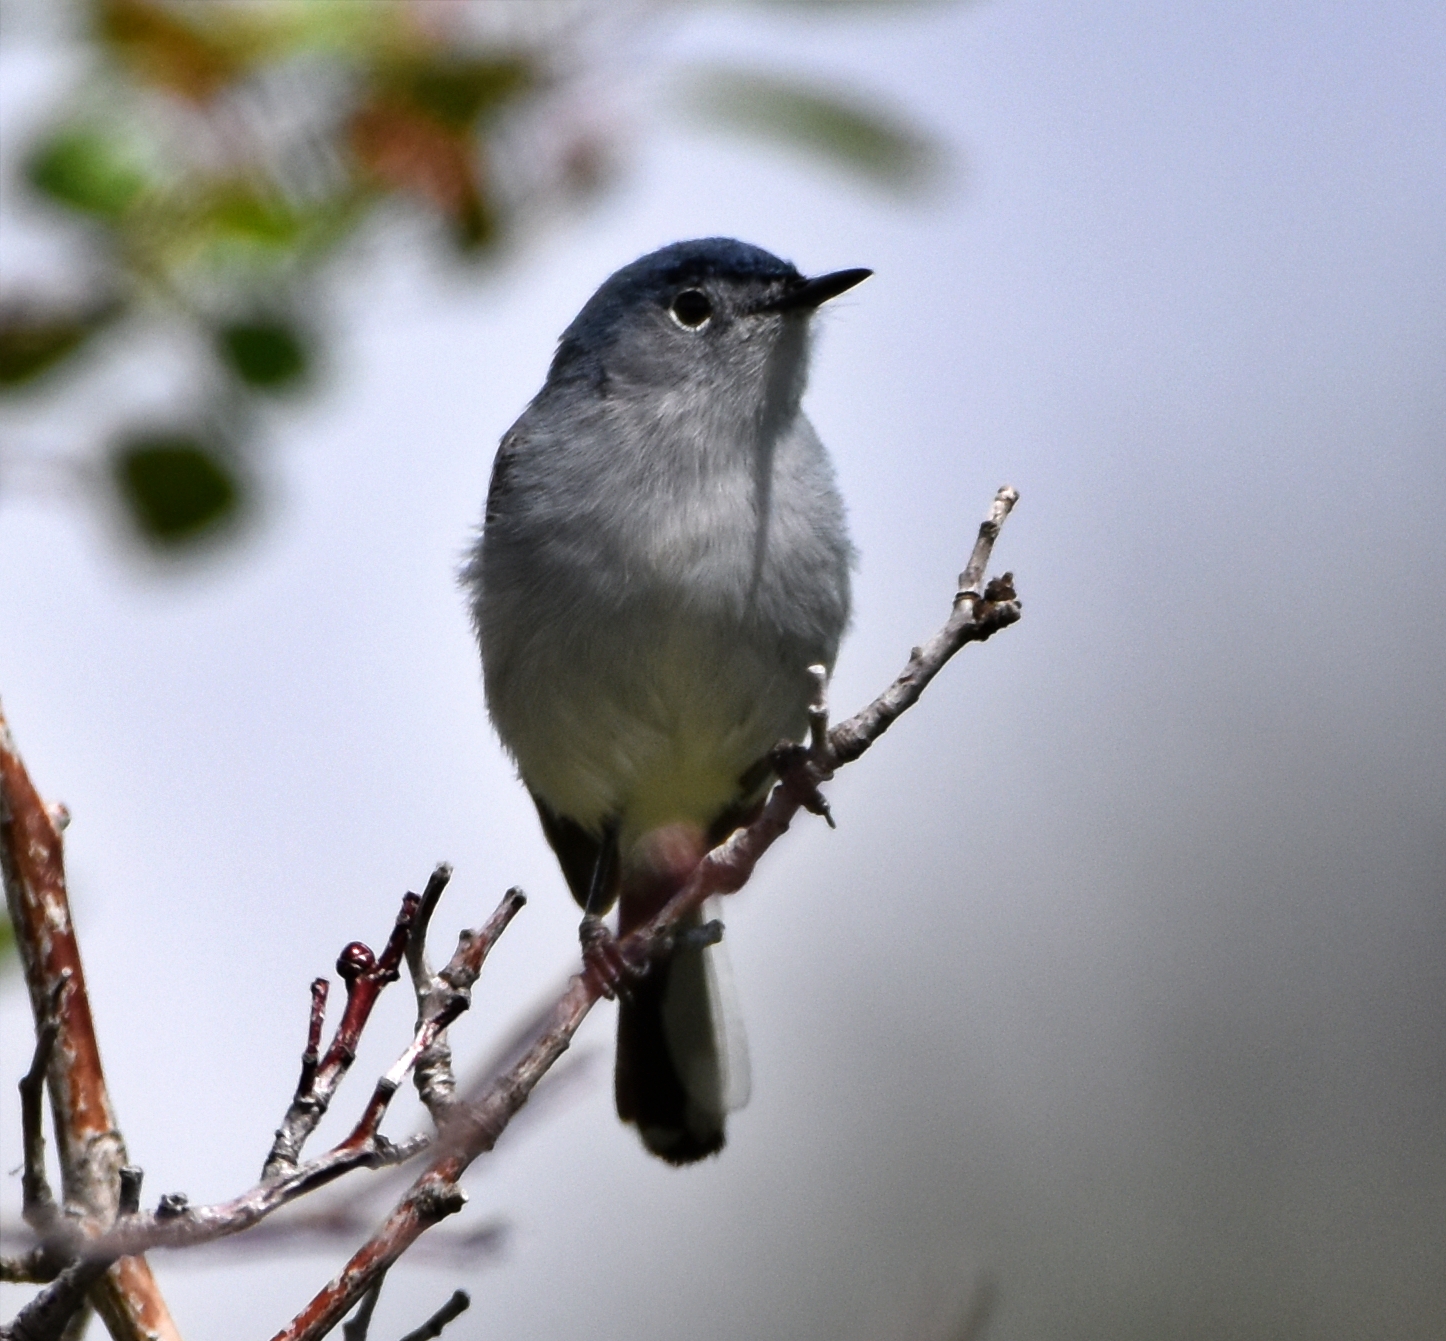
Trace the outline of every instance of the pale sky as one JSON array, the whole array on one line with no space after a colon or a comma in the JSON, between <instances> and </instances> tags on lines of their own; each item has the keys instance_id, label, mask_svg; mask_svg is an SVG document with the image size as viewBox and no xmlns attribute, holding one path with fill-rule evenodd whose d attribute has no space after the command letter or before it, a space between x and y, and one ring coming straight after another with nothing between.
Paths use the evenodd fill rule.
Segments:
<instances>
[{"instance_id":1,"label":"pale sky","mask_svg":"<svg viewBox=\"0 0 1446 1341\"><path fill-rule=\"evenodd\" d=\"M699 11L646 56L653 63L732 59L826 76L891 98L955 149L948 182L923 202L887 198L808 160L661 119L644 124L619 189L477 279L426 267L379 246L339 303L331 384L274 422L275 494L267 523L229 558L181 575L136 560L86 513L0 492L0 696L37 784L73 810L67 858L112 1095L146 1192L220 1201L252 1182L294 1083L310 982L351 938L382 942L401 894L446 858L457 872L438 919L438 949L517 882L533 900L498 947L453 1046L474 1058L561 979L576 958L576 910L484 714L476 654L453 572L480 511L494 444L540 384L557 334L611 269L678 237L731 233L819 271L865 264L876 276L827 311L806 406L835 458L860 555L855 616L832 691L840 714L874 695L944 615L979 519L1001 482L1022 492L995 559L1018 575L1024 622L953 664L913 712L830 790L839 831L802 820L728 910L729 947L753 1054L753 1095L719 1160L681 1172L649 1160L611 1113L609 1006L585 1026L578 1082L473 1170L457 1233L501 1217L510 1228L501 1257L404 1261L387 1286L373 1336L402 1335L462 1284L474 1303L447 1338L942 1341L981 1272L999 1286L990 1338L1415 1338L1446 1331L1446 68L1446 12L1438 5L995 3L817 15L804 9ZM270 1336L341 1263L351 1243L275 1257L152 1258L184 1335L215 1341ZM0 54L7 153L63 84L65 54L27 41ZM333 1125L348 1124L407 1035L402 988L379 1009ZM26 1064L29 1011L14 975L0 985L6 1096ZM5 1218L19 1206L16 1106L0 1105ZM27 245L11 231L3 279L12 283Z\"/></svg>"}]
</instances>

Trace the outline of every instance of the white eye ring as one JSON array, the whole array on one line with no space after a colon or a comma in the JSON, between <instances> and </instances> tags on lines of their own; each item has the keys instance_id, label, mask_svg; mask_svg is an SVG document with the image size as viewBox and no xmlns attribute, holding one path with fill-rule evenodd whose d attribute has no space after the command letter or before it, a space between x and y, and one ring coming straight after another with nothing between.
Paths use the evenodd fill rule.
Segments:
<instances>
[{"instance_id":1,"label":"white eye ring","mask_svg":"<svg viewBox=\"0 0 1446 1341\"><path fill-rule=\"evenodd\" d=\"M699 331L710 322L713 312L712 303L701 289L689 288L676 295L669 308L669 314L679 327L690 332Z\"/></svg>"}]
</instances>

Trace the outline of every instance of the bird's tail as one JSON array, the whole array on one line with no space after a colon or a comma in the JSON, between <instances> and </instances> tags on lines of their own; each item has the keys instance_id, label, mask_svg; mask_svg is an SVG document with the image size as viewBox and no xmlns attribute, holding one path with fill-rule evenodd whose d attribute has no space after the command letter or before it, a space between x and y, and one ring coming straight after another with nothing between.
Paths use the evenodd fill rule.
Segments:
<instances>
[{"instance_id":1,"label":"bird's tail","mask_svg":"<svg viewBox=\"0 0 1446 1341\"><path fill-rule=\"evenodd\" d=\"M721 945L687 946L654 963L647 975L630 986L620 1001L615 1077L615 1100L620 1119L636 1126L647 1150L676 1165L691 1163L718 1152L725 1143L726 1114L747 1102L749 1081L746 1044L733 997L731 979ZM618 928L622 934L654 915L687 877L660 879L656 865L646 875L630 872L624 876ZM710 904L688 919L680 931L696 930L716 911Z\"/></svg>"}]
</instances>

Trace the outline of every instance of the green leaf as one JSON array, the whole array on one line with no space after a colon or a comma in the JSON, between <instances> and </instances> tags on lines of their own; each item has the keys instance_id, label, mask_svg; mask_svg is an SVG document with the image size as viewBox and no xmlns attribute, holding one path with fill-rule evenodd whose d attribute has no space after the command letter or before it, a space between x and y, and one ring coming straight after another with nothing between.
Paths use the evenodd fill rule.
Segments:
<instances>
[{"instance_id":1,"label":"green leaf","mask_svg":"<svg viewBox=\"0 0 1446 1341\"><path fill-rule=\"evenodd\" d=\"M708 121L760 137L796 146L894 189L918 188L936 176L943 153L934 138L896 114L873 104L817 86L808 86L767 74L725 69L694 69L686 97L694 112Z\"/></svg>"},{"instance_id":2,"label":"green leaf","mask_svg":"<svg viewBox=\"0 0 1446 1341\"><path fill-rule=\"evenodd\" d=\"M221 454L195 437L180 432L132 436L113 451L111 462L113 479L132 523L143 538L160 547L173 549L198 540L238 514L244 496L239 475Z\"/></svg>"},{"instance_id":3,"label":"green leaf","mask_svg":"<svg viewBox=\"0 0 1446 1341\"><path fill-rule=\"evenodd\" d=\"M243 184L228 183L205 202L207 223L219 232L228 232L256 244L283 249L295 246L302 236L305 225L304 217L276 193L265 193Z\"/></svg>"},{"instance_id":4,"label":"green leaf","mask_svg":"<svg viewBox=\"0 0 1446 1341\"><path fill-rule=\"evenodd\" d=\"M333 248L364 216L366 201L360 192L331 196L300 207L265 189L235 182L209 183L188 198L174 193L171 199L178 206L174 218L156 224L153 231L167 246L166 266L176 273L183 271L220 280L242 292L263 273L284 274L289 266L306 263Z\"/></svg>"},{"instance_id":5,"label":"green leaf","mask_svg":"<svg viewBox=\"0 0 1446 1341\"><path fill-rule=\"evenodd\" d=\"M151 0L93 0L96 36L119 56L138 78L195 102L204 103L237 78L258 53L260 35L243 7L228 5L194 6L191 11Z\"/></svg>"},{"instance_id":6,"label":"green leaf","mask_svg":"<svg viewBox=\"0 0 1446 1341\"><path fill-rule=\"evenodd\" d=\"M309 353L299 334L288 324L278 319L258 319L253 321L232 323L219 328L216 338L219 356L240 379L255 388L270 391L284 390L303 380L309 368Z\"/></svg>"},{"instance_id":7,"label":"green leaf","mask_svg":"<svg viewBox=\"0 0 1446 1341\"><path fill-rule=\"evenodd\" d=\"M27 164L27 175L32 185L62 205L109 220L118 219L136 201L148 184L148 179L133 153L119 140L96 128L69 127L54 134L40 145Z\"/></svg>"}]
</instances>

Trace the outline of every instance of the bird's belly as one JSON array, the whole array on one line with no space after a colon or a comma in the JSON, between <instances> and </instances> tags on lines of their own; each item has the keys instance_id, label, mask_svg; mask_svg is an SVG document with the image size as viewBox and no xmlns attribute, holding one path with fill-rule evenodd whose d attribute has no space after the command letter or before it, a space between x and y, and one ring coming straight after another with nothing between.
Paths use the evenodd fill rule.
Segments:
<instances>
[{"instance_id":1,"label":"bird's belly","mask_svg":"<svg viewBox=\"0 0 1446 1341\"><path fill-rule=\"evenodd\" d=\"M497 722L528 786L556 812L595 830L614 818L622 822L624 841L680 820L705 828L743 796L742 776L783 738L803 731L810 688L807 654L779 633L686 611L661 619L651 610L635 618L621 616L594 630L585 644L562 637L547 649L533 645L529 673L537 677L534 694L507 696L514 706L525 700L525 711L504 711Z\"/></svg>"}]
</instances>

